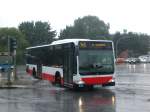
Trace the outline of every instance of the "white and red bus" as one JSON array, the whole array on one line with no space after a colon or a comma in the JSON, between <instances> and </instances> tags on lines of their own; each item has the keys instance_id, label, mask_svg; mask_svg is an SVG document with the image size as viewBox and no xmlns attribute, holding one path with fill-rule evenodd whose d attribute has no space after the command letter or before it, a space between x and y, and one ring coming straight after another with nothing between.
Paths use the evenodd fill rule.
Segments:
<instances>
[{"instance_id":1,"label":"white and red bus","mask_svg":"<svg viewBox=\"0 0 150 112\"><path fill-rule=\"evenodd\" d=\"M36 78L40 78L44 80L49 80L50 82L59 84L63 86L72 88L77 87L92 87L95 85L109 86L113 86L115 85L114 76L114 68L115 70L114 57L113 42L108 40L100 40L78 39L63 39L65 40L60 40L52 42L51 44L32 47L26 48L26 63L27 61L26 68L27 66L26 71L31 75Z\"/></svg>"}]
</instances>

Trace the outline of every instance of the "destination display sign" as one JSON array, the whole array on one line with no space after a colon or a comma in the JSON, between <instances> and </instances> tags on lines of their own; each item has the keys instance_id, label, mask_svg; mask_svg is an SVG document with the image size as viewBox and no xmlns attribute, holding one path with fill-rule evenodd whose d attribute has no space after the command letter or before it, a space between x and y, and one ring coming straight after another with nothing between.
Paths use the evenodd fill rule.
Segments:
<instances>
[{"instance_id":1,"label":"destination display sign","mask_svg":"<svg viewBox=\"0 0 150 112\"><path fill-rule=\"evenodd\" d=\"M82 49L112 49L112 42L102 42L88 41L80 41L79 44L79 48Z\"/></svg>"}]
</instances>

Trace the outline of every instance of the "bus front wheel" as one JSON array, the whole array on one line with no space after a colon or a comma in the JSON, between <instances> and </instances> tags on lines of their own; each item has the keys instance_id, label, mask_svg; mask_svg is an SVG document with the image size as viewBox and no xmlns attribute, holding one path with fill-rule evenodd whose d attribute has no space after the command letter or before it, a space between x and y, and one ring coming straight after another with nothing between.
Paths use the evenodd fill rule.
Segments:
<instances>
[{"instance_id":1,"label":"bus front wheel","mask_svg":"<svg viewBox=\"0 0 150 112\"><path fill-rule=\"evenodd\" d=\"M36 77L36 72L35 68L33 68L32 75L35 79Z\"/></svg>"}]
</instances>

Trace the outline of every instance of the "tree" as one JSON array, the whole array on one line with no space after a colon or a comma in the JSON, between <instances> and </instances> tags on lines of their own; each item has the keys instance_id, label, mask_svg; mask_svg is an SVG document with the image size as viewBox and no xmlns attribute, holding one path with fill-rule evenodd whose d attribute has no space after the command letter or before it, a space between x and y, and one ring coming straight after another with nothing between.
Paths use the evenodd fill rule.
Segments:
<instances>
[{"instance_id":1,"label":"tree","mask_svg":"<svg viewBox=\"0 0 150 112\"><path fill-rule=\"evenodd\" d=\"M24 22L19 25L19 30L25 35L26 39L29 43L29 44L33 46L38 45L46 44L51 43L56 35L56 31L53 31L49 23L48 22L44 22L38 21L37 22L33 23L35 22Z\"/></svg>"},{"instance_id":2,"label":"tree","mask_svg":"<svg viewBox=\"0 0 150 112\"><path fill-rule=\"evenodd\" d=\"M99 19L98 17L94 16L84 16L83 18L79 18L74 21L74 25L72 26L66 26L66 28L62 30L61 31L59 37L60 39L71 38L77 38L92 39L110 39L108 38L109 32L109 25L105 24L104 21L100 20Z\"/></svg>"},{"instance_id":3,"label":"tree","mask_svg":"<svg viewBox=\"0 0 150 112\"><path fill-rule=\"evenodd\" d=\"M22 63L23 61L23 56L25 48L28 46L28 43L25 39L25 37L18 29L14 28L0 28L0 52L8 52L8 38L16 38L17 42L17 63Z\"/></svg>"},{"instance_id":4,"label":"tree","mask_svg":"<svg viewBox=\"0 0 150 112\"><path fill-rule=\"evenodd\" d=\"M71 26L66 26L66 28L65 29L60 31L60 35L59 38L62 39L66 39L67 37L67 39L75 37L74 32L73 34L74 30L73 32L73 27Z\"/></svg>"},{"instance_id":5,"label":"tree","mask_svg":"<svg viewBox=\"0 0 150 112\"><path fill-rule=\"evenodd\" d=\"M141 34L130 32L126 33L128 32L122 34L118 32L117 33L113 35L113 39L115 47L116 52L117 50L117 55L118 55L122 52L126 50L130 51L129 52L129 57L136 57L140 55L147 54L148 50L149 52L150 44L150 36L145 34Z\"/></svg>"}]
</instances>

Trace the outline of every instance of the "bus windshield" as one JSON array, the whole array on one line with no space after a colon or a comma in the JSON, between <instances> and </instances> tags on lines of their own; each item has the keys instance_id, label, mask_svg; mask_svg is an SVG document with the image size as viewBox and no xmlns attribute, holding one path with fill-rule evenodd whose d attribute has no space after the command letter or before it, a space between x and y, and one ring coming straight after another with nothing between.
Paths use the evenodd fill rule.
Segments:
<instances>
[{"instance_id":1,"label":"bus windshield","mask_svg":"<svg viewBox=\"0 0 150 112\"><path fill-rule=\"evenodd\" d=\"M79 51L79 73L82 75L98 75L103 74L101 75L110 74L114 73L114 62L113 51L111 50L101 50L99 49L95 50L97 49L92 50L88 49L84 49L83 51L83 49Z\"/></svg>"}]
</instances>

